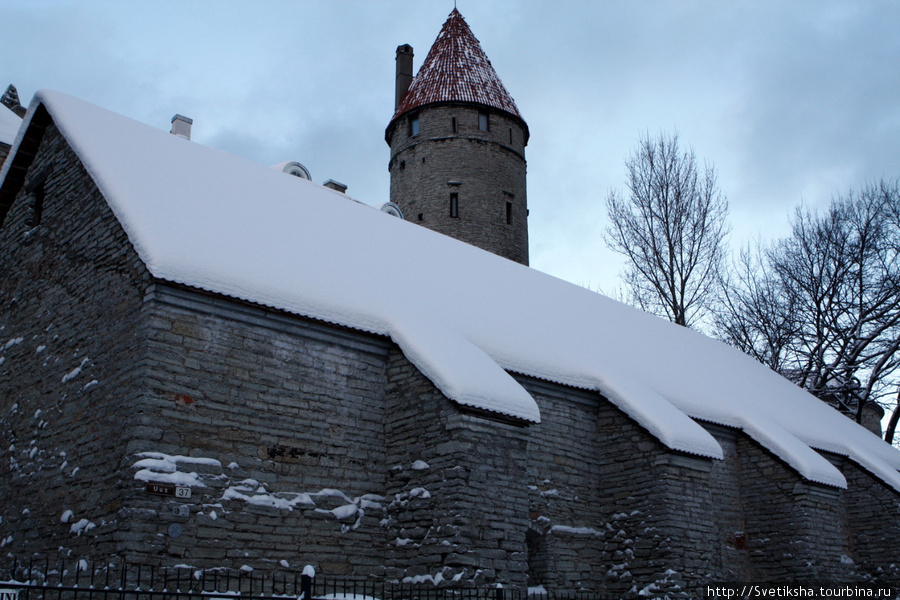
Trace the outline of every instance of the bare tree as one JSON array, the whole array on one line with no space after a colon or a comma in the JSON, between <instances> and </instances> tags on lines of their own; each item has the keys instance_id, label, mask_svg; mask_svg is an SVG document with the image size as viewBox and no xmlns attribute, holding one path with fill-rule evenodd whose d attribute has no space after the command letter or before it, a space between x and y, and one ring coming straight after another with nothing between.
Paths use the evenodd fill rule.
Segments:
<instances>
[{"instance_id":1,"label":"bare tree","mask_svg":"<svg viewBox=\"0 0 900 600\"><path fill-rule=\"evenodd\" d=\"M704 316L715 293L725 256L724 241L729 229L727 222L727 200L718 187L716 170L711 164L699 169L693 149L681 151L677 134L669 136L662 133L655 138L642 136L635 151L626 161L628 191L626 196L611 190L606 201L610 224L605 233L605 240L610 248L624 255L628 260L623 278L629 301L649 312L655 313L683 326L692 326Z\"/></svg>"},{"instance_id":2,"label":"bare tree","mask_svg":"<svg viewBox=\"0 0 900 600\"><path fill-rule=\"evenodd\" d=\"M718 337L748 354L777 372L784 371L792 343L799 334L798 319L793 307L794 301L793 295L783 293L780 280L770 275L765 260L764 250L758 245L753 248L747 247L741 250L730 271L724 271L720 298L714 317L714 328Z\"/></svg>"},{"instance_id":3,"label":"bare tree","mask_svg":"<svg viewBox=\"0 0 900 600\"><path fill-rule=\"evenodd\" d=\"M790 235L766 248L759 248L754 258L746 251L724 292L716 319L717 334L861 422L866 405L876 402L888 407L894 404L895 420L900 413L893 398L900 383L900 220L900 195L897 182L882 181L833 200L827 210L821 213L802 207L795 212ZM889 428L885 438L890 442L894 429Z\"/></svg>"}]
</instances>

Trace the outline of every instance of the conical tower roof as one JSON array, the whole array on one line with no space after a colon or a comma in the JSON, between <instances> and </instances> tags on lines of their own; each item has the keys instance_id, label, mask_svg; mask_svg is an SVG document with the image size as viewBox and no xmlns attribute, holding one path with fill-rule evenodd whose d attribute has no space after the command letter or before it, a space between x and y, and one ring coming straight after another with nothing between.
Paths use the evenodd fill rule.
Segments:
<instances>
[{"instance_id":1,"label":"conical tower roof","mask_svg":"<svg viewBox=\"0 0 900 600\"><path fill-rule=\"evenodd\" d=\"M471 102L499 109L508 113L524 122L513 99L500 80L490 61L459 11L454 8L436 39L419 71L400 103L391 122L406 112L425 105L440 102Z\"/></svg>"}]
</instances>

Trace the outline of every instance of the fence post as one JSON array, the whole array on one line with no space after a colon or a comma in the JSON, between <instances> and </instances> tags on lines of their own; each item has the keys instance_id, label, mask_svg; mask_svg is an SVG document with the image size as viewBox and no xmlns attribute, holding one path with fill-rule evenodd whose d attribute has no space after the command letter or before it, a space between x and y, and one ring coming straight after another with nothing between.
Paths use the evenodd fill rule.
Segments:
<instances>
[{"instance_id":1,"label":"fence post","mask_svg":"<svg viewBox=\"0 0 900 600\"><path fill-rule=\"evenodd\" d=\"M301 576L301 589L300 600L312 600L312 577L304 572Z\"/></svg>"},{"instance_id":2,"label":"fence post","mask_svg":"<svg viewBox=\"0 0 900 600\"><path fill-rule=\"evenodd\" d=\"M503 584L498 584L495 590L495 600L504 600L504 589L502 585Z\"/></svg>"}]
</instances>

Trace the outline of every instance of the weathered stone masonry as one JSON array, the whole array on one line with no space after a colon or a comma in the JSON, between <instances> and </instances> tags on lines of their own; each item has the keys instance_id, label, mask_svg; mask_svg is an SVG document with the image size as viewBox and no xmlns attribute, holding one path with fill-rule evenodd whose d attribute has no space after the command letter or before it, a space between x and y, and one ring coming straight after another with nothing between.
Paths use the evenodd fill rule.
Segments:
<instances>
[{"instance_id":1,"label":"weathered stone masonry","mask_svg":"<svg viewBox=\"0 0 900 600\"><path fill-rule=\"evenodd\" d=\"M151 279L99 191L47 116L46 129L21 183L44 182L40 223L34 224L35 185L19 191L0 228L0 399L0 430L4 439L0 464L0 539L5 553L125 558L160 564L273 568L314 564L323 573L458 583L541 584L548 588L587 589L619 596L681 594L712 580L754 579L897 582L898 495L857 466L833 456L850 481L847 492L809 483L741 432L709 425L725 451L723 462L673 453L598 394L517 375L541 407L542 424L526 426L463 410L440 393L387 339ZM147 493L147 479L191 486L189 500Z\"/></svg>"},{"instance_id":2,"label":"weathered stone masonry","mask_svg":"<svg viewBox=\"0 0 900 600\"><path fill-rule=\"evenodd\" d=\"M522 122L500 111L487 107L461 103L445 103L419 109L400 118L389 127L387 136L390 146L391 200L400 206L406 219L524 264L528 264L528 246L525 145L527 132ZM488 115L491 125L489 130L479 129L479 114ZM451 195L456 195L457 211L451 215ZM411 120L417 123L418 133L412 134Z\"/></svg>"},{"instance_id":3,"label":"weathered stone masonry","mask_svg":"<svg viewBox=\"0 0 900 600\"><path fill-rule=\"evenodd\" d=\"M26 179L27 184L42 175L43 202L40 225L32 226L35 195L20 191L0 230L0 336L3 349L0 367L0 437L3 441L0 481L2 527L5 551L44 550L64 545L80 553L112 554L118 551L116 513L124 506L120 491L127 476L115 467L125 460L125 439L136 418L132 407L142 395L139 386L145 356L141 336L142 291L149 279L108 207L75 156L44 113L34 117L49 125ZM70 535L70 528L81 519L86 519L82 536ZM75 515L67 522L60 522L66 509Z\"/></svg>"}]
</instances>

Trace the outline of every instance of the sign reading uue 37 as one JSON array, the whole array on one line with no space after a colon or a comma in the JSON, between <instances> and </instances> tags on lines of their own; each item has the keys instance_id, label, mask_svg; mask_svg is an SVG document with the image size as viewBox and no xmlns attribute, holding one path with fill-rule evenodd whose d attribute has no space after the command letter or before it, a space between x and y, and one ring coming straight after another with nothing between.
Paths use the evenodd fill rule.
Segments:
<instances>
[{"instance_id":1,"label":"sign reading uue 37","mask_svg":"<svg viewBox=\"0 0 900 600\"><path fill-rule=\"evenodd\" d=\"M182 498L186 499L191 498L191 488L186 486L179 486L168 484L164 484L149 482L146 485L145 491L152 494L168 496L173 496L177 498ZM7 600L5 597L4 598L0 598L0 600Z\"/></svg>"}]
</instances>

